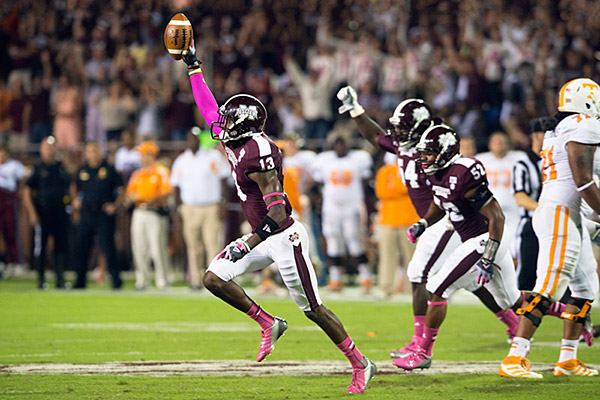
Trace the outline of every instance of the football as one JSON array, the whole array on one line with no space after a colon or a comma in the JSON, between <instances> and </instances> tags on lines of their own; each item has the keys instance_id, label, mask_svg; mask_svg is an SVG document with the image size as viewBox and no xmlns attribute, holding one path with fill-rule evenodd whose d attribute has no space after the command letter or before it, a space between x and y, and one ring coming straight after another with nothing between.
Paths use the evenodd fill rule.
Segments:
<instances>
[{"instance_id":1,"label":"football","mask_svg":"<svg viewBox=\"0 0 600 400\"><path fill-rule=\"evenodd\" d=\"M177 13L171 19L165 29L164 34L164 43L167 50L172 57L176 60L182 59L187 53L193 38L193 31L191 23L183 13Z\"/></svg>"}]
</instances>

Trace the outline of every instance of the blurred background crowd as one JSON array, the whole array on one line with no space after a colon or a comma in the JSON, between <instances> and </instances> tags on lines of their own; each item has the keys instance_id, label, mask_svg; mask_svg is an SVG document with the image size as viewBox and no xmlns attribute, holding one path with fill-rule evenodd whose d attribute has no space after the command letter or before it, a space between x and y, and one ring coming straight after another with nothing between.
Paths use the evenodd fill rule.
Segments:
<instances>
[{"instance_id":1,"label":"blurred background crowd","mask_svg":"<svg viewBox=\"0 0 600 400\"><path fill-rule=\"evenodd\" d=\"M40 143L52 134L57 155L73 181L87 162L84 143L95 142L109 165L118 164L116 151L132 155L137 144L148 141L159 144L157 158L167 169L186 146L186 136L194 126L207 129L195 106L184 64L173 60L164 49L162 37L165 25L176 11L183 11L193 24L197 51L210 86L219 103L240 92L252 93L264 102L270 114L264 131L275 139L294 138L295 145L318 151L331 149L331 136L343 136L351 145L371 152L347 117L338 116L336 91L347 83L356 88L367 113L385 127L394 108L406 97L422 98L460 134L472 154L486 150L492 132L505 132L508 148L525 149L530 147L529 122L534 118L551 114L556 110L557 90L568 80L583 76L600 81L600 2L583 0L304 0L209 1L193 0L21 0L0 4L0 144L4 147L2 160L15 159L26 167L14 187L1 178L0 185L21 204L23 187L39 159ZM15 219L19 257L10 264L31 265L34 246L30 213L22 206ZM375 154L371 177L365 184L366 212L375 216L364 220L370 228L376 216L375 176L383 162L383 156ZM223 240L232 240L240 231L234 190L224 192L227 214L223 220L228 226ZM170 217L169 260L185 255L179 220ZM128 222L127 212L118 212L116 225L118 254L128 254ZM123 192L134 169L140 166L134 162L116 169L124 177ZM127 257L119 258L123 269L128 269ZM6 231L1 251L7 255ZM318 211L314 214L316 232L318 236ZM170 199L173 214L176 200ZM76 237L76 225L69 228Z\"/></svg>"}]
</instances>

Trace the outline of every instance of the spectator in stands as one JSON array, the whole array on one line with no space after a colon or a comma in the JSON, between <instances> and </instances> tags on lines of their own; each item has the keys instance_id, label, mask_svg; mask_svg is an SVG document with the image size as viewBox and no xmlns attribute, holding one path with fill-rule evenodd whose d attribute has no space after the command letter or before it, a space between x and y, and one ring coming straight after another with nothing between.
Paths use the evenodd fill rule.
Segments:
<instances>
[{"instance_id":1,"label":"spectator in stands","mask_svg":"<svg viewBox=\"0 0 600 400\"><path fill-rule=\"evenodd\" d=\"M70 81L67 75L62 75L59 80L59 86L56 95L54 113L55 114L53 131L56 138L58 147L61 148L76 149L82 142L82 128L81 113L83 105L82 94L79 87L76 86L75 83Z\"/></svg>"},{"instance_id":2,"label":"spectator in stands","mask_svg":"<svg viewBox=\"0 0 600 400\"><path fill-rule=\"evenodd\" d=\"M302 104L302 109L305 122L305 137L307 140L316 139L325 139L331 127L332 114L330 104L330 99L332 88L332 75L334 71L319 71L315 69L310 69L307 74L303 72L291 56L286 55L284 61L286 70L298 90Z\"/></svg>"},{"instance_id":3,"label":"spectator in stands","mask_svg":"<svg viewBox=\"0 0 600 400\"><path fill-rule=\"evenodd\" d=\"M414 253L415 245L406 240L406 233L408 228L419 219L408 195L406 187L402 182L395 155L386 156L386 164L379 169L375 178L375 192L379 202L377 226L379 237L379 251L378 284L383 295L390 296L394 293L396 286L403 291L405 279L405 270ZM398 276L400 257L402 260L401 265L403 268Z\"/></svg>"},{"instance_id":4,"label":"spectator in stands","mask_svg":"<svg viewBox=\"0 0 600 400\"><path fill-rule=\"evenodd\" d=\"M13 80L10 86L11 98L11 102L9 107L11 137L9 138L10 142L17 146L21 146L27 142L27 135L25 134L29 129L26 124L24 112L25 111L26 99L23 80L18 77Z\"/></svg>"},{"instance_id":5,"label":"spectator in stands","mask_svg":"<svg viewBox=\"0 0 600 400\"><path fill-rule=\"evenodd\" d=\"M70 190L75 218L78 223L77 238L77 279L74 288L81 289L86 288L89 257L89 253L94 241L94 237L97 236L100 247L106 259L107 267L112 279L112 289L120 289L122 285L119 266L116 259L115 238L115 214L117 210L124 201L123 184L122 178L115 168L104 159L100 145L96 142L88 142L85 147L85 154L86 162L78 170Z\"/></svg>"},{"instance_id":6,"label":"spectator in stands","mask_svg":"<svg viewBox=\"0 0 600 400\"><path fill-rule=\"evenodd\" d=\"M25 173L25 168L21 162L12 158L8 144L2 144L0 147L0 234L5 245L5 253L2 261L9 267L15 267L23 263L22 254L20 254L17 224L18 219L17 215L18 203L17 189Z\"/></svg>"},{"instance_id":7,"label":"spectator in stands","mask_svg":"<svg viewBox=\"0 0 600 400\"><path fill-rule=\"evenodd\" d=\"M158 289L166 289L168 285L169 261L167 255L167 236L169 211L167 207L167 202L171 189L169 178L170 170L156 161L159 153L159 147L153 142L143 142L138 146L138 150L141 155L141 168L135 171L128 182L126 193L128 202L135 205L131 226L132 249L136 274L136 281L135 286L137 290L145 290L149 284L150 263L153 262L155 273L155 282Z\"/></svg>"},{"instance_id":8,"label":"spectator in stands","mask_svg":"<svg viewBox=\"0 0 600 400\"><path fill-rule=\"evenodd\" d=\"M161 103L156 86L156 82L152 82L147 79L142 82L140 90L141 100L138 116L137 133L140 140L156 140L162 136L162 124L160 119Z\"/></svg>"},{"instance_id":9,"label":"spectator in stands","mask_svg":"<svg viewBox=\"0 0 600 400\"><path fill-rule=\"evenodd\" d=\"M9 111L10 109L10 104L12 100L12 96L6 85L6 82L0 78L0 145L7 144L9 136L11 125L11 120Z\"/></svg>"},{"instance_id":10,"label":"spectator in stands","mask_svg":"<svg viewBox=\"0 0 600 400\"><path fill-rule=\"evenodd\" d=\"M191 289L196 290L201 289L204 273L211 259L215 256L223 246L222 233L222 221L225 212L224 193L227 184L226 179L230 174L229 164L218 150L200 148L199 137L190 130L187 135L186 150L176 158L173 164L170 182L174 190L176 210L175 217L178 226L182 226L186 247Z\"/></svg>"},{"instance_id":11,"label":"spectator in stands","mask_svg":"<svg viewBox=\"0 0 600 400\"><path fill-rule=\"evenodd\" d=\"M49 52L46 51L41 54L41 58L43 67L43 75L34 75L32 82L32 91L26 98L27 102L25 108L25 119L29 127L29 143L40 143L42 140L51 135L52 131L50 111L51 110L50 95L50 90L52 81Z\"/></svg>"},{"instance_id":12,"label":"spectator in stands","mask_svg":"<svg viewBox=\"0 0 600 400\"><path fill-rule=\"evenodd\" d=\"M119 141L122 131L130 125L130 121L131 115L135 112L136 106L134 99L129 92L124 89L122 83L118 81L114 81L109 87L108 96L101 99L99 103L104 128L106 129L106 136L108 141Z\"/></svg>"},{"instance_id":13,"label":"spectator in stands","mask_svg":"<svg viewBox=\"0 0 600 400\"><path fill-rule=\"evenodd\" d=\"M57 157L55 137L49 136L41 140L40 151L41 158L34 166L32 175L27 179L23 194L24 204L28 213L30 223L34 230L33 265L38 274L38 289L44 289L48 287L45 278L45 270L47 262L46 253L49 235L53 237L53 257L57 288L65 288L64 272L67 261L68 247L67 243L68 235L69 218L66 211L66 206L70 203L69 188L71 177Z\"/></svg>"},{"instance_id":14,"label":"spectator in stands","mask_svg":"<svg viewBox=\"0 0 600 400\"><path fill-rule=\"evenodd\" d=\"M85 117L85 125L86 131L85 135L86 141L95 141L104 144L107 142L107 133L105 128L100 106L101 100L106 97L108 90L108 72L106 68L102 68L94 75L94 79L88 83L85 98L85 104L86 108Z\"/></svg>"},{"instance_id":15,"label":"spectator in stands","mask_svg":"<svg viewBox=\"0 0 600 400\"><path fill-rule=\"evenodd\" d=\"M181 141L185 140L187 132L195 126L196 122L194 117L196 109L194 99L190 88L189 79L186 77L177 80L177 88L174 90L167 86L164 92L165 112L167 116L167 129L170 135L170 140Z\"/></svg>"}]
</instances>

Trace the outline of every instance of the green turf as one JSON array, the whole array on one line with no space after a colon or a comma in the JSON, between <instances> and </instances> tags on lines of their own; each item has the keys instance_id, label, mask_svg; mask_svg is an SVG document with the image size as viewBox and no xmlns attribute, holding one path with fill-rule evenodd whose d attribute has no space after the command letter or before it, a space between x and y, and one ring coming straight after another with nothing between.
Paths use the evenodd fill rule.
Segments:
<instances>
[{"instance_id":1,"label":"green turf","mask_svg":"<svg viewBox=\"0 0 600 400\"><path fill-rule=\"evenodd\" d=\"M102 287L84 291L36 291L32 280L9 279L0 283L0 364L68 362L83 363L116 361L228 359L255 359L260 337L258 326L244 315L205 293L193 294L180 287L168 293L134 291L129 289L116 293ZM6 375L0 376L0 398L73 399L147 398L200 399L270 399L341 398L350 376L294 377L164 377ZM503 379L496 375L452 375L422 376L415 373L409 376L391 375L376 376L364 398L380 399L395 398L444 399L556 398L558 392L593 399L600 391L600 378L559 379L548 375L542 382L526 382ZM379 363L389 362L388 352L410 338L412 331L411 309L409 304L369 301L325 302L339 316L363 353ZM435 360L483 360L500 362L508 350L504 326L480 306L451 305L435 346ZM303 360L343 360L343 356L321 331L315 329L290 299L257 299L265 309L286 319L290 328L268 361ZM530 358L532 362L554 363L557 358L562 323L554 318L546 318L535 336L536 342ZM582 344L579 349L580 358L590 364L600 365L599 343L590 348ZM593 311L593 318L600 321L600 313Z\"/></svg>"}]
</instances>

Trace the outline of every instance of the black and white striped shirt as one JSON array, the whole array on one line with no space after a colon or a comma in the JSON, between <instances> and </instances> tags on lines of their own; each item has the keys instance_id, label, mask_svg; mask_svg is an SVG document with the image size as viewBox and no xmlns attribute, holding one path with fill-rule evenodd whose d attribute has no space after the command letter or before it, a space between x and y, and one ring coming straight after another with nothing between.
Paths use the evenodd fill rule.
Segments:
<instances>
[{"instance_id":1,"label":"black and white striped shirt","mask_svg":"<svg viewBox=\"0 0 600 400\"><path fill-rule=\"evenodd\" d=\"M517 161L513 167L513 185L512 189L513 195L519 192L523 192L531 198L536 201L538 200L540 195L542 182L541 167L541 158L530 149L526 151L527 157ZM519 207L521 218L531 218L533 215L533 211L529 211L522 207Z\"/></svg>"}]
</instances>

